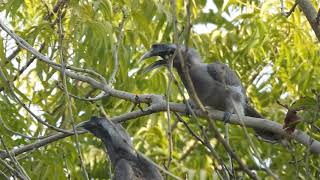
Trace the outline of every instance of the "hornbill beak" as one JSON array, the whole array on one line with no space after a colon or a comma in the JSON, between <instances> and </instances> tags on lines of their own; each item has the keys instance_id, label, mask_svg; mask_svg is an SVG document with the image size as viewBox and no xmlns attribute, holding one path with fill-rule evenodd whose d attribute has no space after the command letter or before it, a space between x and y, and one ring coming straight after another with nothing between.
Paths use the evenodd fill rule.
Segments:
<instances>
[{"instance_id":1,"label":"hornbill beak","mask_svg":"<svg viewBox=\"0 0 320 180\"><path fill-rule=\"evenodd\" d=\"M142 61L151 57L159 56L163 59L158 60L154 62L143 70L143 74L148 72L159 67L167 65L168 60L171 55L175 53L176 47L174 44L153 44L151 50L145 53L139 60L139 62L143 62Z\"/></svg>"},{"instance_id":2,"label":"hornbill beak","mask_svg":"<svg viewBox=\"0 0 320 180\"><path fill-rule=\"evenodd\" d=\"M98 117L94 116L88 121L84 121L78 124L76 127L78 130L84 130L89 131L94 128L95 128L95 123L92 122L95 120L92 120Z\"/></svg>"}]
</instances>

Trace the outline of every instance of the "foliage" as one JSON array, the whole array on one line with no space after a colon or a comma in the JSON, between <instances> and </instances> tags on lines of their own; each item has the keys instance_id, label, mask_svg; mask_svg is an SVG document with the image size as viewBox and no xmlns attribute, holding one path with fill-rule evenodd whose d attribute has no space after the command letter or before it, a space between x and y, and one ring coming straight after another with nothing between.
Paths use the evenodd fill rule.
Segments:
<instances>
[{"instance_id":1,"label":"foliage","mask_svg":"<svg viewBox=\"0 0 320 180\"><path fill-rule=\"evenodd\" d=\"M298 9L287 18L280 14L280 1L251 1L233 0L225 1L217 0L213 2L215 8L206 11L202 10L208 2L204 0L193 1L191 3L192 11L191 20L193 27L190 35L189 46L197 49L207 63L217 60L228 64L238 74L246 88L251 101L268 119L272 119L282 124L285 116L285 109L277 104L277 100L289 105L294 102L305 97L308 101L299 101L300 104L307 104L309 108L299 112L302 121L297 128L320 140L319 121L319 73L320 69L318 44L313 32L302 12ZM163 69L144 75L140 72L145 65L138 62L139 57L155 42L173 42L173 19L172 8L169 1L161 0L108 0L86 1L70 0L62 10L65 14L62 23L64 29L63 50L64 58L68 65L94 70L109 79L113 70L115 53L118 53L120 66L113 88L139 94L146 93L165 94L168 81L167 71ZM35 61L13 83L15 93L38 115L49 123L67 129L71 128L65 94L59 85L62 80L62 75L40 61ZM46 18L52 11L57 1L49 0L9 0L0 4L1 14L1 21L5 21L19 35L38 49L43 42L46 46L41 52L60 64L58 23L54 23L58 17L58 12L50 18ZM83 179L74 139L69 137L23 155L17 157L31 179L65 179L69 174L72 179ZM250 130L250 134L262 159L270 163L270 169L284 179L307 179L319 177L320 160L316 155L309 154L307 148L292 141L287 149L280 145L272 145L258 141ZM178 123L177 127L173 130L173 159L169 170L178 176L198 179L203 178L211 179L215 175L211 156L204 147L195 141L182 124ZM159 113L126 122L124 125L133 138L134 147L159 164L166 164L169 154L169 145L167 136L166 113ZM50 134L54 132L40 124L10 96L4 80L0 79L0 87L5 87L0 96L0 117L2 122L13 130L34 137ZM100 104L110 118L130 111L134 108L134 104L110 96L99 101L89 102L72 98L73 117L77 123L87 120L93 115L100 115ZM80 142L86 168L91 178L105 179L110 177L108 160L104 156L102 143L89 134L80 136ZM11 82L32 56L29 52L22 50L9 63L7 58L17 47L6 34L1 33L0 53L2 70ZM260 177L269 176L265 171L260 170L253 151L242 129L237 126L230 126L230 143L237 154L249 167L255 169ZM66 83L71 94L82 97L93 97L101 93L87 84L68 78ZM6 144L10 149L34 142L11 133L1 125L0 132ZM184 43L185 28L187 24L185 2L177 0L178 29L181 34L180 43ZM220 156L227 162L228 158L223 146L216 141L211 133L211 142ZM182 98L174 84L169 94L172 102L181 102ZM215 27L208 33L199 33L198 28L204 25ZM123 12L127 13L123 30L119 29L119 24L124 17ZM200 132L192 121L184 118L196 132ZM216 123L222 135L224 131L223 124ZM124 34L123 40L118 38L122 30ZM291 7L293 2L287 2L287 7ZM177 121L174 116L170 123ZM201 121L202 126L206 126L205 121ZM114 51L119 43L118 52Z\"/></svg>"}]
</instances>

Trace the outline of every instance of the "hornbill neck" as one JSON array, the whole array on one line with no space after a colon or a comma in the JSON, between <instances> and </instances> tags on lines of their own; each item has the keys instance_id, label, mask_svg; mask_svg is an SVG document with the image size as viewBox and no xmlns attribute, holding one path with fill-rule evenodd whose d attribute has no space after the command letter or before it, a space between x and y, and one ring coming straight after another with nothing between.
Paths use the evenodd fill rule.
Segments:
<instances>
[{"instance_id":1,"label":"hornbill neck","mask_svg":"<svg viewBox=\"0 0 320 180\"><path fill-rule=\"evenodd\" d=\"M101 138L107 150L108 155L110 160L113 165L116 165L117 161L121 159L125 159L129 161L135 161L137 157L136 158L136 153L133 151L128 151L128 147L121 147L117 146L117 143L113 142L113 139L104 137L105 138ZM129 148L131 148L130 146ZM129 144L128 145L129 147Z\"/></svg>"},{"instance_id":2,"label":"hornbill neck","mask_svg":"<svg viewBox=\"0 0 320 180\"><path fill-rule=\"evenodd\" d=\"M179 75L180 78L188 92L190 93L190 89L187 82L185 74L186 72L190 72L191 68L194 68L202 65L202 60L198 53L197 53L195 49L191 48L188 48L187 53L185 47L182 48L184 49L181 49L182 54L181 52L182 59L179 59L180 57L179 58L178 54L174 60L173 65ZM185 68L188 68L189 71L183 70L182 63L181 65L181 60L185 63L184 64Z\"/></svg>"},{"instance_id":3,"label":"hornbill neck","mask_svg":"<svg viewBox=\"0 0 320 180\"><path fill-rule=\"evenodd\" d=\"M174 60L174 67L181 70L182 65L181 64L181 60L184 62L185 66L188 66L190 69L190 67L200 65L202 62L202 60L200 56L195 49L191 48L186 49L186 47L184 46L182 47L181 48L181 53L182 59L180 60L180 58L179 54L177 54Z\"/></svg>"},{"instance_id":4,"label":"hornbill neck","mask_svg":"<svg viewBox=\"0 0 320 180\"><path fill-rule=\"evenodd\" d=\"M188 71L183 71L181 66L180 65L176 67L175 67L180 78L182 82L189 94L191 93L191 89L187 80L186 79L186 74L183 74ZM193 81L192 82L193 84ZM193 85L194 87L194 84Z\"/></svg>"}]
</instances>

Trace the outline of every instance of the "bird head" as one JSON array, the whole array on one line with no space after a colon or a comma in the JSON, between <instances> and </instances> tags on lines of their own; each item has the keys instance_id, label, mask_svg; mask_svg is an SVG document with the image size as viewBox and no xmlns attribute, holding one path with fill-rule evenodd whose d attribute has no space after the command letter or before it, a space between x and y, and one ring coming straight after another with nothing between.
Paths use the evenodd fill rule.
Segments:
<instances>
[{"instance_id":1,"label":"bird head","mask_svg":"<svg viewBox=\"0 0 320 180\"><path fill-rule=\"evenodd\" d=\"M128 152L133 152L132 145L132 143L130 137L125 130L120 124L115 124L111 121L105 118L93 116L89 121L85 121L77 126L80 127L86 130L87 130L97 137L104 141L105 143L110 145L111 146L116 149L122 149Z\"/></svg>"},{"instance_id":2,"label":"bird head","mask_svg":"<svg viewBox=\"0 0 320 180\"><path fill-rule=\"evenodd\" d=\"M82 128L90 132L99 138L101 138L103 135L103 131L107 131L108 128L103 128L102 124L103 124L102 120L103 119L96 116L92 116L89 121L85 121L77 125L79 126L76 127L81 128Z\"/></svg>"},{"instance_id":3,"label":"bird head","mask_svg":"<svg viewBox=\"0 0 320 180\"><path fill-rule=\"evenodd\" d=\"M154 62L146 68L145 67L144 72L148 72L159 67L168 65L168 63L170 59L174 55L176 50L177 50L177 46L174 44L153 44L150 51L146 52L140 59L139 62L140 62L151 57L157 57L155 56L161 57L161 59ZM182 56L181 60L188 64L198 63L201 62L201 58L193 48L185 48L187 47L182 45L181 47L180 45L180 51ZM180 61L179 56L176 52L176 54L173 60L173 66L176 68L180 68Z\"/></svg>"}]
</instances>

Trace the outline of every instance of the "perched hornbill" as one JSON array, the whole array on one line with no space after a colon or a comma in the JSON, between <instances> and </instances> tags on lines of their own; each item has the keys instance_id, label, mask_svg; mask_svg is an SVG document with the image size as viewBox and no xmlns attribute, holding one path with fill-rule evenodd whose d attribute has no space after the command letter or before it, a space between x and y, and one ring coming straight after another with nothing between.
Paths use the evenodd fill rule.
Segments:
<instances>
[{"instance_id":1,"label":"perched hornbill","mask_svg":"<svg viewBox=\"0 0 320 180\"><path fill-rule=\"evenodd\" d=\"M223 111L225 112L224 121L228 121L231 113L238 113L239 115L243 115L260 118L263 118L257 111L248 104L247 96L239 78L237 76L227 65L217 62L215 62L208 64L202 62L202 59L195 49L191 48L187 48L184 46L180 46L181 58L177 53L173 60L173 66L177 71L187 91L190 92L190 89L183 73L181 62L181 59L189 69L190 77L198 97L204 106ZM173 44L153 44L151 50L143 55L140 60L142 60L156 56L163 58L153 63L144 70L147 72L160 66L167 65L168 61L172 56L178 47ZM280 135L261 129L254 129L259 138L270 143L276 143L281 139ZM193 102L192 105L196 105Z\"/></svg>"},{"instance_id":2,"label":"perched hornbill","mask_svg":"<svg viewBox=\"0 0 320 180\"><path fill-rule=\"evenodd\" d=\"M114 169L114 180L147 180L151 179L156 180L162 180L163 178L161 174L157 168L151 163L143 157L137 153L133 149L131 140L129 136L123 127L119 124L114 124L109 120L105 118L100 118L93 116L90 120L82 123L78 126L87 130L97 137L101 139L106 146L108 155L112 165Z\"/></svg>"}]
</instances>

